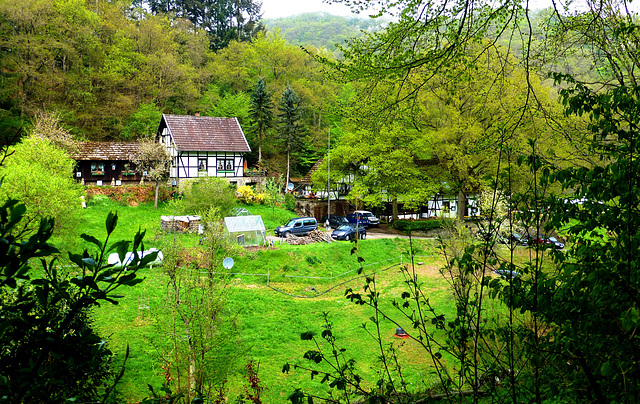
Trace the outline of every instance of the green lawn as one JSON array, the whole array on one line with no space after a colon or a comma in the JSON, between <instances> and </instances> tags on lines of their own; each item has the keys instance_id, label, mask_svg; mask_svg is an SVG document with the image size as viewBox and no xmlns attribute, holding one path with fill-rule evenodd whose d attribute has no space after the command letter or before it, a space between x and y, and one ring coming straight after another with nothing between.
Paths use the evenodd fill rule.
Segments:
<instances>
[{"instance_id":1,"label":"green lawn","mask_svg":"<svg viewBox=\"0 0 640 404\"><path fill-rule=\"evenodd\" d=\"M308 373L297 370L285 375L280 371L285 363L308 365L308 361L302 358L305 352L315 346L309 341L301 341L300 334L306 331L322 332L323 314L327 312L340 345L346 349L346 355L357 360L359 373L370 381L375 381L379 370L378 349L374 341L361 326L374 314L372 310L349 301L343 296L346 289L362 290L364 279L357 274L359 256L363 259L365 273L371 274L375 272L384 311L410 330L410 324L391 305L392 299L398 299L403 289L403 278L400 272L400 260L407 262L410 247L406 239L360 240L356 254L351 254L354 244L346 242L321 243L307 246L293 246L278 244L273 249L243 250L234 255L235 265L226 278L228 295L226 309L230 316L236 316L238 328L229 337L230 343L221 348L223 361L233 362L227 384L230 399L244 393L244 367L249 360L260 361L259 377L267 388L263 394L265 403L282 403L295 388L322 389L317 380L311 381ZM168 325L157 321L166 310L165 299L167 280L162 267L146 268L139 273L146 279L140 285L120 291L124 295L117 306L106 304L96 309L94 315L95 324L116 354L115 364L121 366L127 345L131 349L125 373L118 387L118 401L136 403L148 395L147 383L158 390L164 381L161 354L157 346L158 333L168 333ZM160 215L170 214L168 206L162 204L156 212L151 204L128 208L103 198L94 198L79 220L77 229L103 239L105 218L108 212L116 210L119 216L118 226L111 240L131 239L138 228L146 230L145 247L163 248L174 235L165 235L160 230ZM428 372L429 359L424 351L414 341L394 339L395 324L384 319L380 324L385 344L396 344L404 364L403 373L411 389L422 390L434 384L435 376ZM428 291L431 302L448 314L453 314L447 285L438 272L443 263L436 253L435 242L426 240L414 243L414 250L424 264L417 268L422 275L423 289ZM75 233L56 238L57 245L76 251L84 245L74 240ZM186 246L197 246L199 235L177 235ZM262 206L247 206L251 213L269 216L271 208ZM268 227L293 215L280 209Z\"/></svg>"}]
</instances>

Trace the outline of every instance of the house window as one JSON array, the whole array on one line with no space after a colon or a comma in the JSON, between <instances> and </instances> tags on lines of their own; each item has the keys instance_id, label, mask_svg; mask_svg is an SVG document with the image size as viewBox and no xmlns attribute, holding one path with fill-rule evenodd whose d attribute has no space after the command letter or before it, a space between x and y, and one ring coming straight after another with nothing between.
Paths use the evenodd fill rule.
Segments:
<instances>
[{"instance_id":1,"label":"house window","mask_svg":"<svg viewBox=\"0 0 640 404\"><path fill-rule=\"evenodd\" d=\"M205 158L199 158L198 161L198 171L207 171L207 159Z\"/></svg>"},{"instance_id":2,"label":"house window","mask_svg":"<svg viewBox=\"0 0 640 404\"><path fill-rule=\"evenodd\" d=\"M104 175L104 163L102 162L94 162L92 163L91 164L91 174L94 175Z\"/></svg>"},{"instance_id":3,"label":"house window","mask_svg":"<svg viewBox=\"0 0 640 404\"><path fill-rule=\"evenodd\" d=\"M231 159L218 159L217 162L217 168L218 172L234 172L234 161L231 157Z\"/></svg>"}]
</instances>

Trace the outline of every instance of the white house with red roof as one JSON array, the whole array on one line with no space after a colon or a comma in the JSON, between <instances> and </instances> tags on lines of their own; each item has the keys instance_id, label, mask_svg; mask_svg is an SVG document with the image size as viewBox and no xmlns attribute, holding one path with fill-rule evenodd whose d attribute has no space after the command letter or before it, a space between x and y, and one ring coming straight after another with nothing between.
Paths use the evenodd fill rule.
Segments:
<instances>
[{"instance_id":1,"label":"white house with red roof","mask_svg":"<svg viewBox=\"0 0 640 404\"><path fill-rule=\"evenodd\" d=\"M163 115L157 133L157 141L166 146L173 160L170 176L175 185L181 180L206 176L225 177L229 182L244 185L245 154L251 150L237 118L226 118L199 116Z\"/></svg>"}]
</instances>

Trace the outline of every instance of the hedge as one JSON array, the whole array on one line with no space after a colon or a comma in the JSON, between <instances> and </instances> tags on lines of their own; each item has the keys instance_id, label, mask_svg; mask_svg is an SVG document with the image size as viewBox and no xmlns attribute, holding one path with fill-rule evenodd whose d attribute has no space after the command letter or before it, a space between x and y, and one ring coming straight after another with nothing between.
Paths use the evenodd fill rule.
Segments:
<instances>
[{"instance_id":1,"label":"hedge","mask_svg":"<svg viewBox=\"0 0 640 404\"><path fill-rule=\"evenodd\" d=\"M408 220L398 220L394 223L394 227L398 230L405 231L424 231L451 226L455 223L455 219L450 219L447 218L443 219L433 219L416 221Z\"/></svg>"}]
</instances>

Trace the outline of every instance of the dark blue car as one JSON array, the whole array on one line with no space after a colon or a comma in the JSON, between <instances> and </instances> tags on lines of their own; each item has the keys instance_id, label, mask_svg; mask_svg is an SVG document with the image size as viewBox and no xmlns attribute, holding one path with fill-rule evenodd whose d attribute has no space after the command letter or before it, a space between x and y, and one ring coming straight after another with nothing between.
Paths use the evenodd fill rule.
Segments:
<instances>
[{"instance_id":1,"label":"dark blue car","mask_svg":"<svg viewBox=\"0 0 640 404\"><path fill-rule=\"evenodd\" d=\"M358 213L354 213L346 215L347 220L351 223L355 224L357 223L365 227L368 227L370 223L368 218L362 214Z\"/></svg>"},{"instance_id":2,"label":"dark blue car","mask_svg":"<svg viewBox=\"0 0 640 404\"><path fill-rule=\"evenodd\" d=\"M342 225L332 232L331 237L335 240L347 240L345 241L353 240L357 238L364 239L366 238L366 228L360 225L350 223Z\"/></svg>"}]
</instances>

